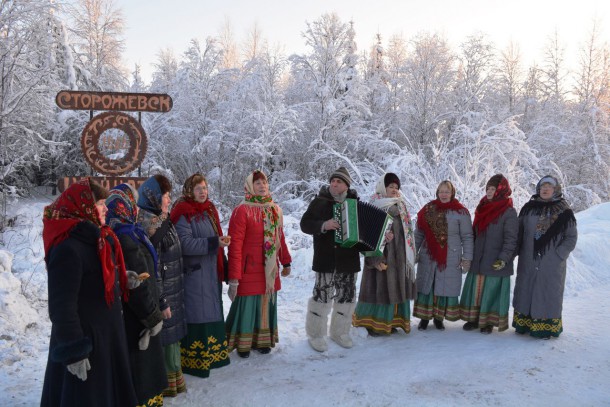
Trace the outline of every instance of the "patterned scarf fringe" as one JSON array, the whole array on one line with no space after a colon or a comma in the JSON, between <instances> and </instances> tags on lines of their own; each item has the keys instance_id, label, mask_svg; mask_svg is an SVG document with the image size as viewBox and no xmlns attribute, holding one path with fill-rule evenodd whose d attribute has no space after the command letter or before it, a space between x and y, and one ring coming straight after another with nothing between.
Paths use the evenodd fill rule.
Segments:
<instances>
[{"instance_id":1,"label":"patterned scarf fringe","mask_svg":"<svg viewBox=\"0 0 610 407\"><path fill-rule=\"evenodd\" d=\"M537 239L534 239L534 250L533 255L535 260L537 256L543 256L552 243L557 242L569 228L576 225L576 219L573 211L569 207L566 201L562 200L549 203L537 201L533 198L520 211L519 217L531 215L538 216L539 218L552 216L552 212L556 212L556 218L549 226L541 231L542 232ZM539 229L540 219L537 225L537 230Z\"/></svg>"}]
</instances>

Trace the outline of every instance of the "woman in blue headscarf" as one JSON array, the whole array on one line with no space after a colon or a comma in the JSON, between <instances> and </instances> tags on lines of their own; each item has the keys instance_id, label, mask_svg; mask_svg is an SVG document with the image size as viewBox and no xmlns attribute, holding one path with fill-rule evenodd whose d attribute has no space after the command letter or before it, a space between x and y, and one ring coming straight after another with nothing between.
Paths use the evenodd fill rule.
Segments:
<instances>
[{"instance_id":1,"label":"woman in blue headscarf","mask_svg":"<svg viewBox=\"0 0 610 407\"><path fill-rule=\"evenodd\" d=\"M165 397L175 397L178 393L187 392L181 366L180 341L186 334L187 330L184 299L184 288L182 254L180 242L176 231L170 219L169 213L171 185L168 179L161 175L155 175L144 182L138 190L139 196L137 202L139 208L138 221L142 226L158 254L158 273L157 284L160 294L160 309L164 318L163 328L160 335L164 353L168 381L169 385L163 393Z\"/></svg>"},{"instance_id":2,"label":"woman in blue headscarf","mask_svg":"<svg viewBox=\"0 0 610 407\"><path fill-rule=\"evenodd\" d=\"M141 282L138 287L130 291L129 301L123 305L125 326L131 369L139 406L163 406L163 390L168 386L160 338L158 334L162 328L163 322L159 304L159 293L156 285L157 269L157 254L146 234L140 225L136 223L138 209L137 204L137 192L128 184L121 184L111 190L106 202L107 207L106 222L118 236L127 269L137 273Z\"/></svg>"}]
</instances>

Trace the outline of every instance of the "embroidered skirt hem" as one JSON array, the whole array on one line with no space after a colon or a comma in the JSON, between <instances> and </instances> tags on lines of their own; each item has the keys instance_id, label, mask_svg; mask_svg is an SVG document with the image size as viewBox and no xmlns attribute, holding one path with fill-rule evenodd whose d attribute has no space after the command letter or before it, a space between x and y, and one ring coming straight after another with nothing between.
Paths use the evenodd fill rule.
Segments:
<instances>
[{"instance_id":1,"label":"embroidered skirt hem","mask_svg":"<svg viewBox=\"0 0 610 407\"><path fill-rule=\"evenodd\" d=\"M148 400L145 404L141 404L135 407L159 407L163 406L163 400L164 402L163 393L160 393L160 394L153 397Z\"/></svg>"},{"instance_id":2,"label":"embroidered skirt hem","mask_svg":"<svg viewBox=\"0 0 610 407\"><path fill-rule=\"evenodd\" d=\"M225 325L223 321L187 325L187 336L181 340L180 345L181 361L181 365L183 373L205 378L209 377L210 369L219 368L228 365L230 362L225 330Z\"/></svg>"},{"instance_id":3,"label":"embroidered skirt hem","mask_svg":"<svg viewBox=\"0 0 610 407\"><path fill-rule=\"evenodd\" d=\"M403 329L406 333L410 333L410 302L407 301L399 304L373 304L362 302L358 302L353 318L353 326L358 327L364 327L380 334L390 334L393 327Z\"/></svg>"},{"instance_id":4,"label":"embroidered skirt hem","mask_svg":"<svg viewBox=\"0 0 610 407\"><path fill-rule=\"evenodd\" d=\"M538 338L558 337L563 332L562 319L560 318L546 319L533 319L530 315L525 315L515 311L513 317L513 321L512 326L516 329L516 333L523 334L529 333L530 336Z\"/></svg>"},{"instance_id":5,"label":"embroidered skirt hem","mask_svg":"<svg viewBox=\"0 0 610 407\"><path fill-rule=\"evenodd\" d=\"M458 297L451 297L435 296L432 289L429 294L418 293L418 295L415 301L413 315L421 319L429 320L434 318L440 320L456 321L460 319L459 304Z\"/></svg>"},{"instance_id":6,"label":"embroidered skirt hem","mask_svg":"<svg viewBox=\"0 0 610 407\"><path fill-rule=\"evenodd\" d=\"M480 327L491 326L497 327L500 332L508 329L508 316L510 301L510 276L503 277L489 276L485 276L480 274L468 273L465 281L464 286L460 300L460 318L465 321L470 322L477 322Z\"/></svg>"},{"instance_id":7,"label":"embroidered skirt hem","mask_svg":"<svg viewBox=\"0 0 610 407\"><path fill-rule=\"evenodd\" d=\"M271 295L238 296L232 304L226 320L227 351L230 353L234 348L241 352L245 352L257 348L273 348L279 340L277 324L277 293Z\"/></svg>"},{"instance_id":8,"label":"embroidered skirt hem","mask_svg":"<svg viewBox=\"0 0 610 407\"><path fill-rule=\"evenodd\" d=\"M181 368L180 346L179 342L177 342L163 347L168 383L168 387L163 392L163 397L174 397L179 393L186 392L186 383Z\"/></svg>"}]
</instances>

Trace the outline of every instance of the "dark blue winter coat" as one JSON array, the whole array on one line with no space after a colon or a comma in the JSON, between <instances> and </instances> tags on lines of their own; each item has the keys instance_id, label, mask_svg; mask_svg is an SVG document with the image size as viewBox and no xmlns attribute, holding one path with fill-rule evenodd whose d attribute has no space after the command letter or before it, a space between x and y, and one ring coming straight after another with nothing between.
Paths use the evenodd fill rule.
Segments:
<instances>
[{"instance_id":1,"label":"dark blue winter coat","mask_svg":"<svg viewBox=\"0 0 610 407\"><path fill-rule=\"evenodd\" d=\"M153 258L146 245L140 241L134 240L129 234L123 234L118 237L122 248L126 269L135 271L139 274L146 272L151 276L142 282L139 287L131 290L128 302L123 304L124 310L123 314L125 323L130 361L134 385L140 405L145 404L152 398L160 394L168 385L160 335L150 337L148 348L140 351L138 344L142 331L153 327L161 321L162 317L159 307L159 296L155 278L154 263Z\"/></svg>"},{"instance_id":2,"label":"dark blue winter coat","mask_svg":"<svg viewBox=\"0 0 610 407\"><path fill-rule=\"evenodd\" d=\"M100 260L97 251L97 242L100 235L100 228L88 221L83 221L73 228L68 238L51 248L47 257L49 313L52 324L48 361L44 381L41 406L124 406L131 407L138 404L131 375L125 330L122 314L121 295L117 276L115 276L114 302L110 306L106 303L104 285ZM82 381L67 370L66 366L88 357L91 368L87 373L87 381Z\"/></svg>"}]
</instances>

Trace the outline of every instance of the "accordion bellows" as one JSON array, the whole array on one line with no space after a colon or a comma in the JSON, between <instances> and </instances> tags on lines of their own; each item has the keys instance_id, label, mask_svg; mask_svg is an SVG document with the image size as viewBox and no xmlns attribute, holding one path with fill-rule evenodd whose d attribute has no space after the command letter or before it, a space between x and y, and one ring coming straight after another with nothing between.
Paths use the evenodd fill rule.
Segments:
<instances>
[{"instance_id":1,"label":"accordion bellows","mask_svg":"<svg viewBox=\"0 0 610 407\"><path fill-rule=\"evenodd\" d=\"M392 217L379 208L371 204L354 199L346 199L343 203L335 204L333 208L333 218L339 222L340 228L335 231L335 242L341 246L349 248L355 247L366 256L382 256L385 245L385 233L390 230L392 223Z\"/></svg>"}]
</instances>

